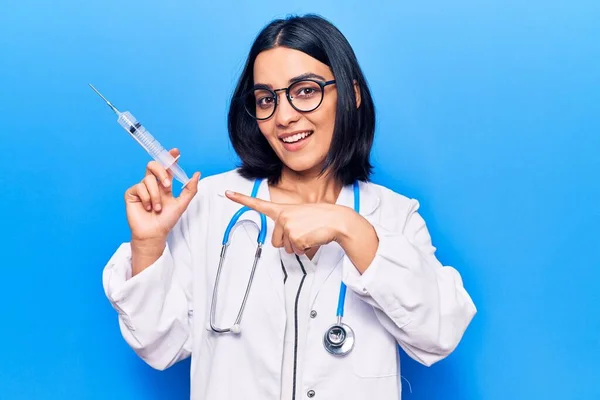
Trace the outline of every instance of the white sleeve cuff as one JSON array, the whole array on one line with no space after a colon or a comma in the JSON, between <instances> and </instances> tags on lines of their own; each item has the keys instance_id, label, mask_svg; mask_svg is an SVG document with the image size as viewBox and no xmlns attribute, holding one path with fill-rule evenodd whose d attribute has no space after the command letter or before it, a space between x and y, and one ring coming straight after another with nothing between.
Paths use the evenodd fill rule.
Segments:
<instances>
[{"instance_id":1,"label":"white sleeve cuff","mask_svg":"<svg viewBox=\"0 0 600 400\"><path fill-rule=\"evenodd\" d=\"M166 286L171 280L173 262L170 251L168 241L162 254L155 262L136 275L132 277L131 248L129 243L123 243L117 250L108 262L103 271L103 284L106 295L114 309L118 312L121 321L131 330L135 330L130 317L142 313L148 307L152 307L157 300L162 299L168 289Z\"/></svg>"},{"instance_id":2,"label":"white sleeve cuff","mask_svg":"<svg viewBox=\"0 0 600 400\"><path fill-rule=\"evenodd\" d=\"M421 298L422 294L418 293L423 286L422 277L427 279L426 275L431 274L432 282L435 282L435 274L428 268L424 268L424 259L418 251L402 233L389 232L378 226L374 226L379 240L378 248L372 262L362 275L347 256L344 255L342 270L344 284L364 299L368 303L382 310L400 326L410 323L409 314L405 308L409 307L412 299Z\"/></svg>"}]
</instances>

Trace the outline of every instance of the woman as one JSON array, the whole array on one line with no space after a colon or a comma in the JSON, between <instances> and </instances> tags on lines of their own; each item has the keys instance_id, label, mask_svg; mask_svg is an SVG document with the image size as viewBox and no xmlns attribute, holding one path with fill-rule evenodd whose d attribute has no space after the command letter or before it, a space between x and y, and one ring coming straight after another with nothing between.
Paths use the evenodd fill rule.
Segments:
<instances>
[{"instance_id":1,"label":"woman","mask_svg":"<svg viewBox=\"0 0 600 400\"><path fill-rule=\"evenodd\" d=\"M398 345L417 361L428 366L448 355L457 345L476 311L456 269L442 266L436 258L428 231L417 211L419 203L369 181L371 170L369 158L375 126L374 108L369 90L350 45L337 29L321 17L309 16L272 21L256 38L229 107L229 139L242 162L238 169L199 180L197 172L177 199L171 193L171 175L154 161L148 164L145 179L126 190L125 199L132 240L122 245L104 268L103 281L106 294L118 313L121 332L128 344L152 367L162 370L191 355L191 398L196 399L298 399L302 398L399 399L401 386ZM231 243L216 282L224 230L242 204L251 208L240 220L266 223L266 237L258 263L254 266L258 229L242 222L230 236ZM338 302L343 306L342 328L334 327ZM253 282L244 300L249 279ZM235 320L243 307L242 320Z\"/></svg>"}]
</instances>

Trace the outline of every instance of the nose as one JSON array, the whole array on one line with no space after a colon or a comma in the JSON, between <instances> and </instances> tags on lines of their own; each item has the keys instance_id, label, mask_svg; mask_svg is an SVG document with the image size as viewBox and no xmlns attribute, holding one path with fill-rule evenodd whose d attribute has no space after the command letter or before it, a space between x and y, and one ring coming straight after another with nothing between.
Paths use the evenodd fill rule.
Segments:
<instances>
[{"instance_id":1,"label":"nose","mask_svg":"<svg viewBox=\"0 0 600 400\"><path fill-rule=\"evenodd\" d=\"M288 126L293 123L297 121L300 117L300 113L292 107L286 96L284 92L277 93L278 97L278 102L274 117L277 125L282 126Z\"/></svg>"}]
</instances>

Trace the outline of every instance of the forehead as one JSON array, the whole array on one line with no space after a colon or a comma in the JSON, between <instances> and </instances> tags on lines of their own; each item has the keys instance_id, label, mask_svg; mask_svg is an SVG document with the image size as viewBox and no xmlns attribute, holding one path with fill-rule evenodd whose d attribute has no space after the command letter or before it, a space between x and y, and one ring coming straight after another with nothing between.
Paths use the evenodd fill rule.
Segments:
<instances>
[{"instance_id":1,"label":"forehead","mask_svg":"<svg viewBox=\"0 0 600 400\"><path fill-rule=\"evenodd\" d=\"M297 76L308 73L314 73L322 76L326 79L333 79L333 75L329 67L323 63L303 52L285 47L278 47L261 52L257 57L255 61L253 71L255 84L261 83L278 87L288 86L289 80Z\"/></svg>"}]
</instances>

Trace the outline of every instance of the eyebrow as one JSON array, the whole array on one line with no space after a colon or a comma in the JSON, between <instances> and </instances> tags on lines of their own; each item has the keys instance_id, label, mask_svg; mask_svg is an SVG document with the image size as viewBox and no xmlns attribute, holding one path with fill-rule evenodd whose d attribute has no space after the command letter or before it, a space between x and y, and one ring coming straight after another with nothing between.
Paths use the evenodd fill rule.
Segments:
<instances>
[{"instance_id":1,"label":"eyebrow","mask_svg":"<svg viewBox=\"0 0 600 400\"><path fill-rule=\"evenodd\" d=\"M310 72L309 72L302 74L289 79L288 84L291 84L298 81L306 79L315 79L323 81L327 81L326 80L323 76ZM273 87L271 84L257 83L252 87L267 87L272 89Z\"/></svg>"},{"instance_id":2,"label":"eyebrow","mask_svg":"<svg viewBox=\"0 0 600 400\"><path fill-rule=\"evenodd\" d=\"M317 74L313 73L305 73L298 76L292 78L287 82L290 84L297 81L305 79L318 79L323 81L327 80L325 78Z\"/></svg>"}]
</instances>

